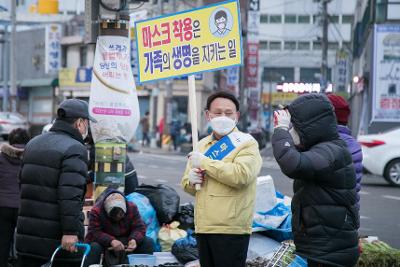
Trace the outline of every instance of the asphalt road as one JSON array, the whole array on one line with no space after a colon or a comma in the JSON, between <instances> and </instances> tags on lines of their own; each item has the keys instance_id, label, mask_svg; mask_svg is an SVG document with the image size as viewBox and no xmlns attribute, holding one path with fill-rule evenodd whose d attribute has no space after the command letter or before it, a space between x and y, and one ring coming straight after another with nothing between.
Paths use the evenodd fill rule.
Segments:
<instances>
[{"instance_id":1,"label":"asphalt road","mask_svg":"<svg viewBox=\"0 0 400 267\"><path fill-rule=\"evenodd\" d=\"M382 177L365 176L362 183L361 200L361 223L360 234L363 235L377 236L382 240L388 243L392 246L400 249L400 188L395 188L388 185ZM181 203L193 201L193 197L182 191L180 184L180 180L184 171L186 163L186 157L182 155L173 155L162 153L153 154L145 153L131 153L130 157L137 170L139 177L139 183L152 184L165 183L175 188L181 197ZM292 185L292 181L281 173L276 163L269 153L264 153L261 175L272 175L276 189L286 195L293 196Z\"/></svg>"}]
</instances>

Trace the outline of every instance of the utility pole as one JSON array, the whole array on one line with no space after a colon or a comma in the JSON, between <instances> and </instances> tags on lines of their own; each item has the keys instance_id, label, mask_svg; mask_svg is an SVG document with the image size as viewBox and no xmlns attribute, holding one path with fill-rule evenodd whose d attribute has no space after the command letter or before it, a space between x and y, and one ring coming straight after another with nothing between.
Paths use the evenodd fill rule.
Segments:
<instances>
[{"instance_id":1,"label":"utility pole","mask_svg":"<svg viewBox=\"0 0 400 267\"><path fill-rule=\"evenodd\" d=\"M247 126L248 122L247 117L248 117L247 106L247 90L245 89L246 83L246 75L245 64L240 67L239 95L241 115L240 117L241 123L240 123L242 131L247 132ZM247 27L248 5L248 1L246 0L245 1L241 0L240 3L241 14L242 14L241 20L242 32L243 56L246 57L247 38Z\"/></svg>"},{"instance_id":2,"label":"utility pole","mask_svg":"<svg viewBox=\"0 0 400 267\"><path fill-rule=\"evenodd\" d=\"M11 32L10 53L10 74L11 86L10 90L11 100L11 110L12 112L16 112L17 108L17 95L16 74L17 74L16 67L16 56L15 58L16 52L16 48L15 50L16 44L16 2L15 0L11 0Z\"/></svg>"},{"instance_id":3,"label":"utility pole","mask_svg":"<svg viewBox=\"0 0 400 267\"><path fill-rule=\"evenodd\" d=\"M328 31L329 19L328 8L328 4L331 0L322 0L322 18L323 22L322 29L322 51L321 72L321 78L320 82L321 88L321 92L323 93L325 92L327 87L328 73Z\"/></svg>"},{"instance_id":4,"label":"utility pole","mask_svg":"<svg viewBox=\"0 0 400 267\"><path fill-rule=\"evenodd\" d=\"M9 62L9 48L8 31L8 27L7 23L4 27L4 31L2 41L2 64L3 64L2 68L3 74L2 72L3 80L3 111L8 111L8 107L9 103L8 104L9 93L8 86L9 74L9 70L8 66Z\"/></svg>"},{"instance_id":5,"label":"utility pole","mask_svg":"<svg viewBox=\"0 0 400 267\"><path fill-rule=\"evenodd\" d=\"M167 79L164 85L165 90L164 99L164 135L170 135L170 128L172 120L172 107L173 87L173 79ZM159 0L160 15L164 15L164 11L163 0ZM172 0L173 12L175 12L176 4L175 5L175 0Z\"/></svg>"}]
</instances>

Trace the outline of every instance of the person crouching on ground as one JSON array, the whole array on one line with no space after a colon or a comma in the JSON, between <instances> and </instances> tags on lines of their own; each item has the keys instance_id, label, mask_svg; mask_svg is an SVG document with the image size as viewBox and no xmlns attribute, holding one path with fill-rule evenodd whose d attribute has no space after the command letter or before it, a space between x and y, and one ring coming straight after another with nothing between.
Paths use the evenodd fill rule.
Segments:
<instances>
[{"instance_id":1,"label":"person crouching on ground","mask_svg":"<svg viewBox=\"0 0 400 267\"><path fill-rule=\"evenodd\" d=\"M127 263L126 254L152 254L154 249L152 240L145 236L146 231L146 227L140 216L137 206L133 203L127 201L122 193L111 188L104 196L91 210L89 216L89 221L88 232L86 236L85 242L91 244L92 251L87 260L87 265L100 263L101 254L104 253L106 262L110 265Z\"/></svg>"}]
</instances>

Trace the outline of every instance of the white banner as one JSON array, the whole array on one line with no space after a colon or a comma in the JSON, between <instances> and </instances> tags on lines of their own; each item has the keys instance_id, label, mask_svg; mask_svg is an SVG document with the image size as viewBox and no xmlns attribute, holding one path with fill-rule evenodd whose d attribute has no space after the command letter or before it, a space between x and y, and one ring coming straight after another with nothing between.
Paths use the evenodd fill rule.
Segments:
<instances>
[{"instance_id":1,"label":"white banner","mask_svg":"<svg viewBox=\"0 0 400 267\"><path fill-rule=\"evenodd\" d=\"M97 119L98 123L91 123L92 134L95 142L111 139L129 142L134 135L139 122L140 117L138 100L135 83L133 77L130 62L130 41L128 37L114 36L100 36L97 41L93 70L89 106L91 116Z\"/></svg>"},{"instance_id":2,"label":"white banner","mask_svg":"<svg viewBox=\"0 0 400 267\"><path fill-rule=\"evenodd\" d=\"M61 66L61 44L60 46L61 38L61 25L54 24L46 25L45 32L45 73L57 73Z\"/></svg>"},{"instance_id":3,"label":"white banner","mask_svg":"<svg viewBox=\"0 0 400 267\"><path fill-rule=\"evenodd\" d=\"M374 43L373 76L373 104L372 121L393 122L400 122L400 41L400 25L392 24L388 25L375 25Z\"/></svg>"}]
</instances>

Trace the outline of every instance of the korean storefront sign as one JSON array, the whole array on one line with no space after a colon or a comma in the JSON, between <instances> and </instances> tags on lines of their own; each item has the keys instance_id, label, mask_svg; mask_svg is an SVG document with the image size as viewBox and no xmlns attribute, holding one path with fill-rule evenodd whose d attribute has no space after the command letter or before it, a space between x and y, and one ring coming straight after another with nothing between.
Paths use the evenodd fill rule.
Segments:
<instances>
[{"instance_id":1,"label":"korean storefront sign","mask_svg":"<svg viewBox=\"0 0 400 267\"><path fill-rule=\"evenodd\" d=\"M138 54L139 72L139 82L142 83L157 80L180 76L190 75L201 72L220 69L224 69L228 67L242 64L241 33L239 15L239 5L236 0L232 0L201 8L152 19L136 22L135 27Z\"/></svg>"},{"instance_id":2,"label":"korean storefront sign","mask_svg":"<svg viewBox=\"0 0 400 267\"><path fill-rule=\"evenodd\" d=\"M46 26L45 31L45 73L57 73L61 65L61 25L55 24L51 24Z\"/></svg>"},{"instance_id":3,"label":"korean storefront sign","mask_svg":"<svg viewBox=\"0 0 400 267\"><path fill-rule=\"evenodd\" d=\"M393 122L400 122L400 41L400 24L391 24L389 25L375 25L374 44L373 73L373 102L372 121Z\"/></svg>"}]
</instances>

